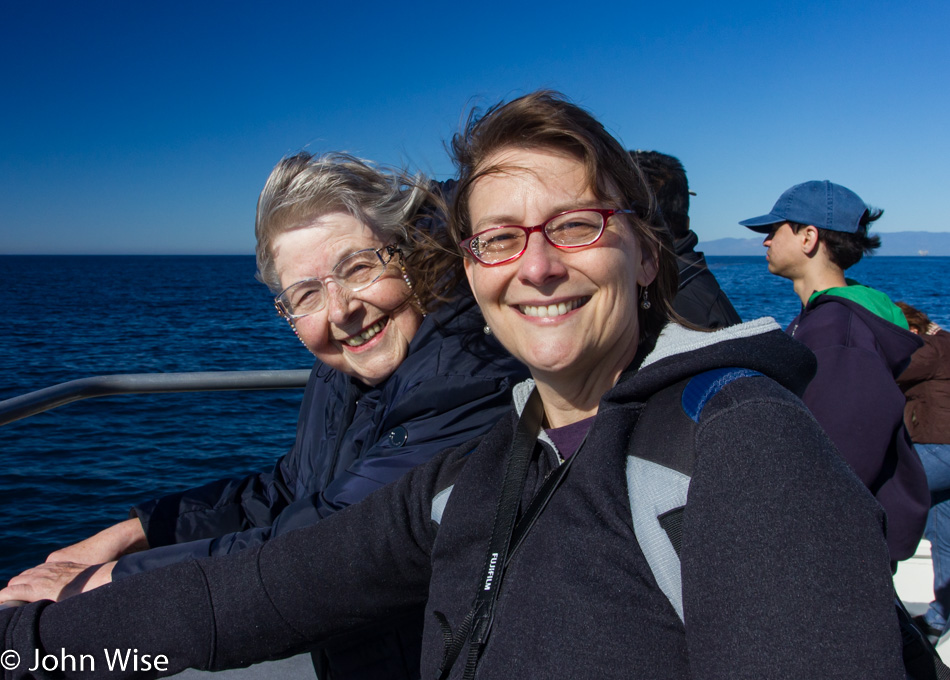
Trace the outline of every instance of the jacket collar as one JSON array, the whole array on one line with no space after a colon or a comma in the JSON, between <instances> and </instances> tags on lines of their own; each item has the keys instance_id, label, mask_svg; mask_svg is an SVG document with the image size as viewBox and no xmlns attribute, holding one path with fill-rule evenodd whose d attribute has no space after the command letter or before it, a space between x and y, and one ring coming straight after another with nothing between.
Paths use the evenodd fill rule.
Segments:
<instances>
[{"instance_id":1,"label":"jacket collar","mask_svg":"<svg viewBox=\"0 0 950 680\"><path fill-rule=\"evenodd\" d=\"M680 380L714 368L737 367L755 370L771 377L799 396L814 375L816 366L814 355L805 346L790 338L770 316L711 332L697 331L672 323L666 325L648 354L640 362L638 358L622 375L617 385L604 396L604 400L644 401L657 391ZM535 384L532 378L515 385L513 392L515 410L519 417Z\"/></svg>"}]
</instances>

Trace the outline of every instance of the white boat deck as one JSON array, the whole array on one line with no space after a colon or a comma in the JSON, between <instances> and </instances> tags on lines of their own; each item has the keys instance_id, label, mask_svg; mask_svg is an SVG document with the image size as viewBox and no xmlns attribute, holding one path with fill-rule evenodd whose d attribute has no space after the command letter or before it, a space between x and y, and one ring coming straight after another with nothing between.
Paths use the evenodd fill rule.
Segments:
<instances>
[{"instance_id":1,"label":"white boat deck","mask_svg":"<svg viewBox=\"0 0 950 680\"><path fill-rule=\"evenodd\" d=\"M900 563L894 578L895 587L899 596L910 613L914 616L925 613L933 597L933 573L930 549L930 543L926 540L921 540L916 553L913 557ZM939 654L945 663L950 664L950 634L946 633L940 638L936 647Z\"/></svg>"},{"instance_id":2,"label":"white boat deck","mask_svg":"<svg viewBox=\"0 0 950 680\"><path fill-rule=\"evenodd\" d=\"M230 670L214 673L206 671L188 670L172 677L179 680L314 680L315 674L309 653L278 661L266 662L243 669Z\"/></svg>"}]
</instances>

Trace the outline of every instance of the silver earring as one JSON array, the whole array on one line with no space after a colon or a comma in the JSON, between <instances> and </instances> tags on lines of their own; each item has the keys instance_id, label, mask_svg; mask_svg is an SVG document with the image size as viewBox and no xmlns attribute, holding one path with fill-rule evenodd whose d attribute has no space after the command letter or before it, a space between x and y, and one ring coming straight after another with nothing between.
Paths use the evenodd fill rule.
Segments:
<instances>
[{"instance_id":1,"label":"silver earring","mask_svg":"<svg viewBox=\"0 0 950 680\"><path fill-rule=\"evenodd\" d=\"M489 325L486 324L483 329L484 334L488 336L492 336L492 331Z\"/></svg>"},{"instance_id":2,"label":"silver earring","mask_svg":"<svg viewBox=\"0 0 950 680\"><path fill-rule=\"evenodd\" d=\"M646 288L641 288L641 298L640 307L644 310L649 310L652 305L648 298L648 293Z\"/></svg>"}]
</instances>

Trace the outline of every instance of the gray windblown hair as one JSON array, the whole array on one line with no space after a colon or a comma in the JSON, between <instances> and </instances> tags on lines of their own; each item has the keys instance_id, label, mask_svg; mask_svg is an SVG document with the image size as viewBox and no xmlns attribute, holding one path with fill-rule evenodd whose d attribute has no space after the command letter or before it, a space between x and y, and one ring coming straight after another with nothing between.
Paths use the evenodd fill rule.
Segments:
<instances>
[{"instance_id":1,"label":"gray windblown hair","mask_svg":"<svg viewBox=\"0 0 950 680\"><path fill-rule=\"evenodd\" d=\"M399 172L377 167L374 163L343 153L331 153L315 156L306 152L301 152L280 161L272 171L258 200L255 230L256 237L257 278L276 293L282 290L273 255L273 242L277 236L333 212L347 213L373 229L386 241L400 245L405 255L409 257L414 247L413 240L408 237L408 226L427 196L421 178L410 178Z\"/></svg>"}]
</instances>

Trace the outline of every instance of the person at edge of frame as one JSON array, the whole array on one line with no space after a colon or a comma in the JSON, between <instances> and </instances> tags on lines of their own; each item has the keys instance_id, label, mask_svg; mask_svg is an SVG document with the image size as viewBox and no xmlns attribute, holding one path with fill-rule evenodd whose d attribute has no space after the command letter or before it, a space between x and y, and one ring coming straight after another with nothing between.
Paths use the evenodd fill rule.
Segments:
<instances>
[{"instance_id":1,"label":"person at edge of frame","mask_svg":"<svg viewBox=\"0 0 950 680\"><path fill-rule=\"evenodd\" d=\"M673 307L679 315L692 323L704 328L716 329L740 323L742 320L706 263L704 253L693 250L698 242L698 236L691 229L689 214L690 195L696 195L689 188L685 170L678 158L655 151L629 151L651 185L662 214L671 231L679 272L679 286Z\"/></svg>"},{"instance_id":2,"label":"person at edge of frame","mask_svg":"<svg viewBox=\"0 0 950 680\"><path fill-rule=\"evenodd\" d=\"M914 622L935 644L945 631L950 613L950 334L931 321L925 312L903 302L897 302L907 320L910 330L923 340L924 345L913 354L909 365L896 380L907 400L904 412L904 421L924 468L931 496L931 505L924 534L930 543L934 575L934 598L925 613L914 617Z\"/></svg>"}]
</instances>

